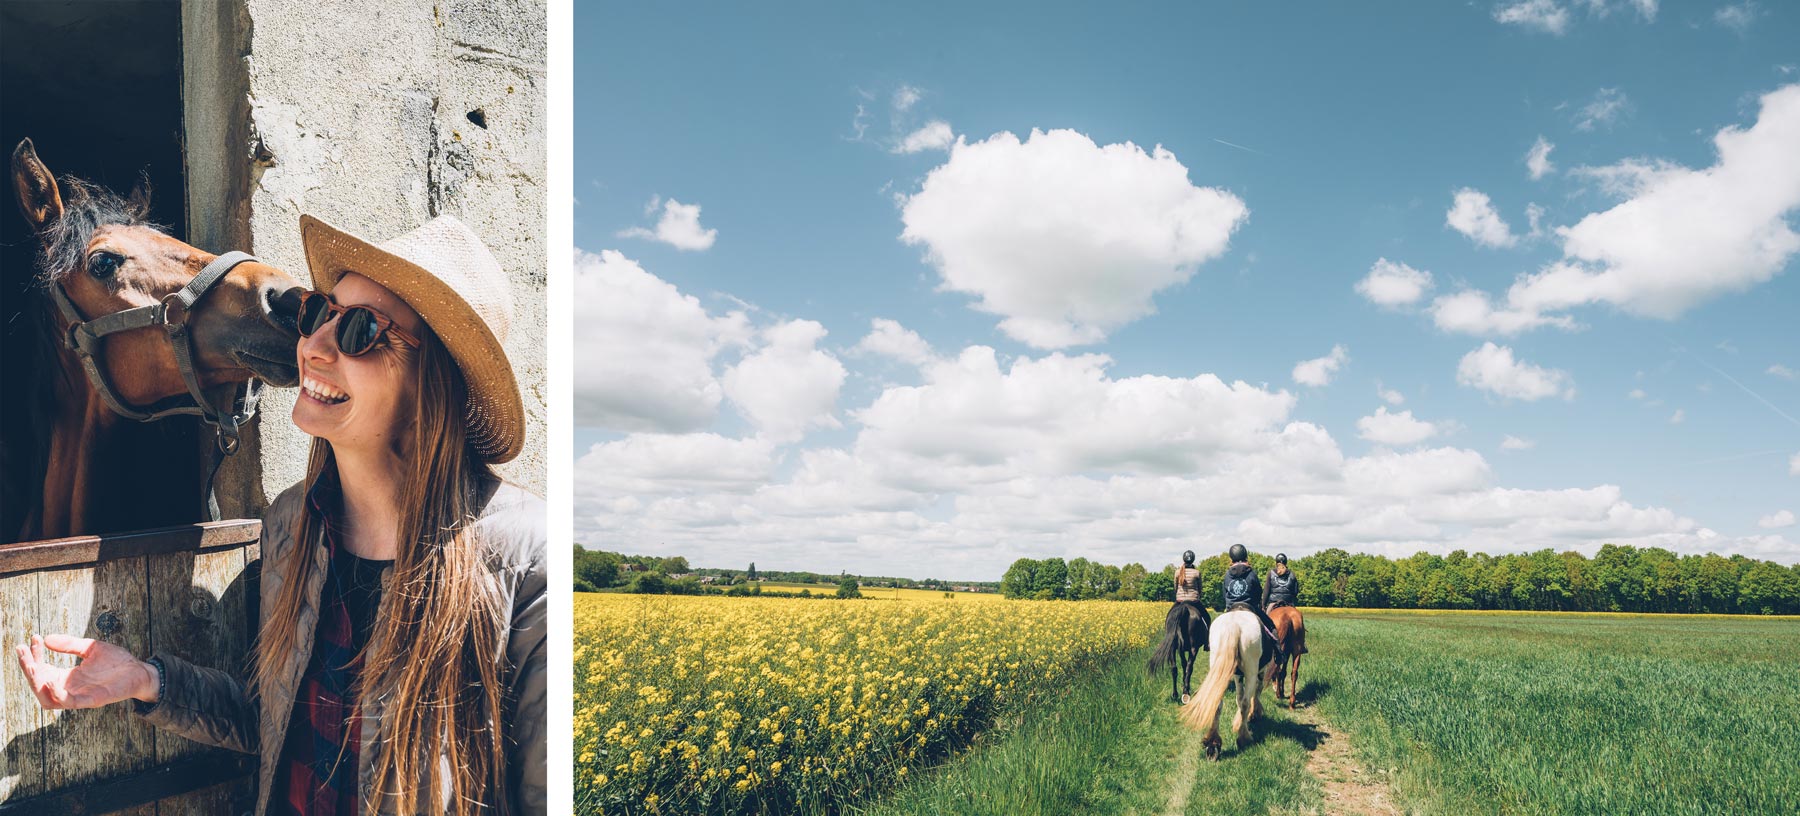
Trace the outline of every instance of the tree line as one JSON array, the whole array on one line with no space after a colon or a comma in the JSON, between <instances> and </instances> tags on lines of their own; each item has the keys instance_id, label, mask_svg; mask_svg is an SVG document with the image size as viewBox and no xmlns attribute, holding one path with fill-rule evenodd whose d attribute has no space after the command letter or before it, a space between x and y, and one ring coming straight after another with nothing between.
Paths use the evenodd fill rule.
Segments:
<instances>
[{"instance_id":1,"label":"tree line","mask_svg":"<svg viewBox=\"0 0 1800 816\"><path fill-rule=\"evenodd\" d=\"M1540 551L1496 556L1457 550L1445 556L1422 552L1399 560L1330 548L1289 562L1301 581L1300 604L1322 607L1757 614L1800 614L1800 565L1791 566L1734 555L1677 555L1665 549L1605 544L1592 559L1577 552ZM1137 562L1116 567L1082 558L1017 559L999 582L1006 598L1089 600L1093 599L1173 601L1173 563L1154 573ZM1218 605L1227 558L1222 554L1198 561L1204 603ZM1272 556L1252 552L1251 563L1264 576L1273 566Z\"/></svg>"},{"instance_id":2,"label":"tree line","mask_svg":"<svg viewBox=\"0 0 1800 816\"><path fill-rule=\"evenodd\" d=\"M745 570L692 567L684 556L666 557L630 555L604 550L589 550L576 543L573 554L574 591L591 592L614 588L641 594L714 594L743 595L760 594L760 581L833 585L830 596L844 598L861 597L859 587L906 588L947 591L957 588L971 588L977 591L998 591L996 582L953 582L936 579L914 579L884 576L866 576L843 573L833 575L804 571L759 571L753 561Z\"/></svg>"}]
</instances>

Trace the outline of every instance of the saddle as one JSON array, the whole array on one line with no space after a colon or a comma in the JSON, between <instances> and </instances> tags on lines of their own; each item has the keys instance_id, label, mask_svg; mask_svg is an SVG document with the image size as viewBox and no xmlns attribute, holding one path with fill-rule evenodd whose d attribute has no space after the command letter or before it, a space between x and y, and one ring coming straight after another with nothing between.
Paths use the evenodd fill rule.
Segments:
<instances>
[{"instance_id":1,"label":"saddle","mask_svg":"<svg viewBox=\"0 0 1800 816\"><path fill-rule=\"evenodd\" d=\"M1273 631L1262 624L1260 615L1258 618L1258 625L1262 633L1262 648L1258 666L1259 670L1264 667L1276 656L1280 646L1280 642ZM1242 610L1256 616L1256 610L1246 603L1233 603L1227 608L1227 612Z\"/></svg>"}]
</instances>

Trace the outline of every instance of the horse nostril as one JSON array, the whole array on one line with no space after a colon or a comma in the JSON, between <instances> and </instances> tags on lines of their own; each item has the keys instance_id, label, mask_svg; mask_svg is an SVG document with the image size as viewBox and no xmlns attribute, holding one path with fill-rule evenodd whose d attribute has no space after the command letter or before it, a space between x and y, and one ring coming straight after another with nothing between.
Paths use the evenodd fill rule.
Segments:
<instances>
[{"instance_id":1,"label":"horse nostril","mask_svg":"<svg viewBox=\"0 0 1800 816\"><path fill-rule=\"evenodd\" d=\"M267 321L286 332L297 336L299 306L303 289L297 285L281 289L271 285L264 288L261 300L262 310Z\"/></svg>"}]
</instances>

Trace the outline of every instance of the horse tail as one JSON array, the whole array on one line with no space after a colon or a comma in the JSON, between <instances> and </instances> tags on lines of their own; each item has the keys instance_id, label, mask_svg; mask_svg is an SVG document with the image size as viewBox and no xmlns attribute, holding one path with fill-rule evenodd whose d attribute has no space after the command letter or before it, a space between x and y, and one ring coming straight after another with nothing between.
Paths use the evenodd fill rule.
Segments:
<instances>
[{"instance_id":1,"label":"horse tail","mask_svg":"<svg viewBox=\"0 0 1800 816\"><path fill-rule=\"evenodd\" d=\"M1234 628L1225 628L1219 642L1215 643L1208 671L1198 694L1182 707L1180 717L1189 726L1195 728L1207 728L1209 724L1216 725L1216 720L1227 687L1232 677L1237 673L1240 657L1241 639Z\"/></svg>"},{"instance_id":2,"label":"horse tail","mask_svg":"<svg viewBox=\"0 0 1800 816\"><path fill-rule=\"evenodd\" d=\"M1170 664L1174 658L1180 629L1179 625L1173 625L1172 620L1165 623L1165 631L1161 641L1146 664L1147 672L1154 675Z\"/></svg>"}]
</instances>

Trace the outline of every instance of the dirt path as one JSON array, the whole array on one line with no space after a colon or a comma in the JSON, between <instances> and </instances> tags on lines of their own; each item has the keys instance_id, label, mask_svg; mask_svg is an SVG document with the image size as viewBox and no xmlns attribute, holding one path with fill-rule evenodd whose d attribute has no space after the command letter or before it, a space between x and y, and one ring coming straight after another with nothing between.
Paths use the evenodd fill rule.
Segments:
<instances>
[{"instance_id":1,"label":"dirt path","mask_svg":"<svg viewBox=\"0 0 1800 816\"><path fill-rule=\"evenodd\" d=\"M1177 765L1171 777L1173 782L1168 799L1162 811L1163 816L1184 816L1198 770L1198 763L1202 761L1204 733L1194 729L1182 728L1184 736L1177 748Z\"/></svg>"},{"instance_id":2,"label":"dirt path","mask_svg":"<svg viewBox=\"0 0 1800 816\"><path fill-rule=\"evenodd\" d=\"M1395 804L1391 789L1383 777L1363 770L1352 755L1346 738L1333 730L1309 704L1296 709L1283 711L1294 721L1312 727L1321 736L1318 744L1308 753L1306 770L1323 782L1324 814L1351 816L1400 816L1401 811Z\"/></svg>"}]
</instances>

